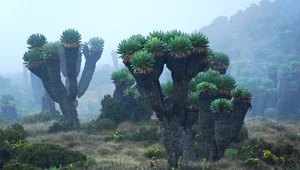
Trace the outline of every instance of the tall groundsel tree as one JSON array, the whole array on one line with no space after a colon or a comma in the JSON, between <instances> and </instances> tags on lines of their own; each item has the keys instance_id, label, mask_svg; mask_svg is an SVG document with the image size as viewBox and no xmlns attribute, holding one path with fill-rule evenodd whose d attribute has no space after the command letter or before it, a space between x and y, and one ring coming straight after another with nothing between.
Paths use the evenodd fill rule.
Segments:
<instances>
[{"instance_id":1,"label":"tall groundsel tree","mask_svg":"<svg viewBox=\"0 0 300 170\"><path fill-rule=\"evenodd\" d=\"M28 50L23 57L24 63L31 72L41 79L44 87L52 99L57 103L58 103L66 122L64 129L67 130L79 130L80 126L75 103L77 96L80 97L84 94L88 87L96 67L96 63L100 58L103 50L104 40L97 37L91 38L89 42L83 45L83 53L86 58L85 66L79 82L77 80L79 69L78 63L80 55L81 37L80 33L76 30L72 29L67 29L61 34L60 42L50 43L45 43L45 39L44 36L30 36L28 40L31 42ZM61 74L62 64L65 71L65 75L68 80L68 85L65 87L62 81ZM39 44L38 48L34 49L32 44ZM62 56L65 58L62 60Z\"/></svg>"},{"instance_id":2,"label":"tall groundsel tree","mask_svg":"<svg viewBox=\"0 0 300 170\"><path fill-rule=\"evenodd\" d=\"M198 32L189 34L176 30L172 30L167 32L158 31L154 31L145 37L141 35L133 35L127 39L121 41L118 46L118 53L140 87L142 87L149 102L159 121L164 144L167 152L168 162L170 166L176 168L179 156L181 156L185 165L199 158L206 158L210 160L218 160L226 148L239 131L242 125L244 117L250 105L250 100L231 101L231 93L235 86L235 82L232 77L223 75L216 71L212 72L211 75L203 75L200 73L208 70L211 63L209 57L211 53L208 40L203 34ZM207 146L211 143L216 144L211 148L210 146L204 153L196 153L195 139L191 131L191 126L197 122L199 133L208 133L213 132L211 138L198 139L198 143L201 142ZM160 84L159 78L166 64L171 73L172 80L163 85ZM228 123L226 130L233 131L228 137L222 130L222 125L228 121L237 123ZM244 110L237 112L235 107L241 107L235 102L242 102L242 106L246 106ZM214 83L201 80L200 78L196 79L197 76L213 79ZM211 107L212 102L222 96L221 102L216 100L216 107ZM210 95L217 95L213 98L205 97L201 92L210 92L205 94ZM224 102L229 104L228 109L222 109ZM250 92L242 90L242 94L246 93L251 96ZM209 125L208 129L200 123L204 123ZM200 121L200 114L206 121ZM203 104L201 98L205 99L206 104ZM223 121L224 116L230 117Z\"/></svg>"}]
</instances>

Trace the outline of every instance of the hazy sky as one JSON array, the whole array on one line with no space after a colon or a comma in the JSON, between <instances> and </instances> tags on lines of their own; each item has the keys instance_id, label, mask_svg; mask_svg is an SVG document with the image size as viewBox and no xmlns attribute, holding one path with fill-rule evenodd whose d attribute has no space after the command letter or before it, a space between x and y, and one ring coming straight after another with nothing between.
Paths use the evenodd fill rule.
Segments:
<instances>
[{"instance_id":1,"label":"hazy sky","mask_svg":"<svg viewBox=\"0 0 300 170\"><path fill-rule=\"evenodd\" d=\"M204 26L210 24L212 20L221 15L230 17L240 9L244 10L253 2L259 2L259 0L175 0L74 0L0 0L0 47L1 45L0 56L1 60L0 65L0 74L13 73L22 71L22 57L27 48L26 41L29 35L36 33L40 33L45 35L49 41L55 41L59 39L61 34L65 29L74 28L80 32L84 41L88 41L92 37L97 36L102 37L105 41L104 51L100 60L98 63L111 64L111 59L110 52L116 48L119 42L133 34L141 34L145 35L154 30L161 30L166 31L174 29L178 29L187 32L191 32Z\"/></svg>"}]
</instances>

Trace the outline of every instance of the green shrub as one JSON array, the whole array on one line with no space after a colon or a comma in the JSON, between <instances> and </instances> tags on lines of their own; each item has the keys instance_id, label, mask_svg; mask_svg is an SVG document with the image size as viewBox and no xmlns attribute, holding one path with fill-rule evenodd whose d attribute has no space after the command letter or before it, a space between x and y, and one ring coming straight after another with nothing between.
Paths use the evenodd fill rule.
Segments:
<instances>
[{"instance_id":1,"label":"green shrub","mask_svg":"<svg viewBox=\"0 0 300 170\"><path fill-rule=\"evenodd\" d=\"M151 159L156 158L161 158L165 157L165 156L164 152L160 151L162 150L158 148L154 148L146 150L145 150L143 154L143 156L144 156Z\"/></svg>"},{"instance_id":2,"label":"green shrub","mask_svg":"<svg viewBox=\"0 0 300 170\"><path fill-rule=\"evenodd\" d=\"M121 131L118 129L116 129L116 130L113 134L109 135L107 135L103 138L107 141L115 140L116 141L121 141L128 140L132 139L132 134L126 131Z\"/></svg>"},{"instance_id":3,"label":"green shrub","mask_svg":"<svg viewBox=\"0 0 300 170\"><path fill-rule=\"evenodd\" d=\"M268 108L264 111L264 115L267 117L271 117L274 118L278 115L278 111L274 108Z\"/></svg>"},{"instance_id":4,"label":"green shrub","mask_svg":"<svg viewBox=\"0 0 300 170\"><path fill-rule=\"evenodd\" d=\"M46 168L63 166L82 161L85 162L87 159L86 155L83 154L78 151L71 150L65 147L60 146L52 143L34 143L32 144L25 144L20 151L19 156L18 154L17 160L22 163L27 163L37 167Z\"/></svg>"},{"instance_id":5,"label":"green shrub","mask_svg":"<svg viewBox=\"0 0 300 170\"><path fill-rule=\"evenodd\" d=\"M107 118L111 120L117 124L128 119L128 115L124 114L124 109L120 103L114 98L109 95L105 95L102 100L101 103L102 107L100 111L101 111L100 119L101 118Z\"/></svg>"},{"instance_id":6,"label":"green shrub","mask_svg":"<svg viewBox=\"0 0 300 170\"><path fill-rule=\"evenodd\" d=\"M46 111L42 112L36 113L25 115L21 120L22 123L31 123L44 122L52 120L50 111Z\"/></svg>"},{"instance_id":7,"label":"green shrub","mask_svg":"<svg viewBox=\"0 0 300 170\"><path fill-rule=\"evenodd\" d=\"M138 132L133 134L132 139L135 141L147 141L151 143L159 141L160 137L160 135L158 131L158 128L156 127L151 127L147 128L145 127L141 127Z\"/></svg>"},{"instance_id":8,"label":"green shrub","mask_svg":"<svg viewBox=\"0 0 300 170\"><path fill-rule=\"evenodd\" d=\"M111 120L108 118L104 118L96 120L95 125L95 130L96 132L100 132L104 130L111 130L116 128L116 124Z\"/></svg>"},{"instance_id":9,"label":"green shrub","mask_svg":"<svg viewBox=\"0 0 300 170\"><path fill-rule=\"evenodd\" d=\"M51 133L56 133L60 132L65 131L67 130L66 123L64 116L61 115L56 122L54 122L52 126L49 127L48 132Z\"/></svg>"},{"instance_id":10,"label":"green shrub","mask_svg":"<svg viewBox=\"0 0 300 170\"><path fill-rule=\"evenodd\" d=\"M38 168L33 166L29 164L23 163L21 163L15 160L11 161L4 165L3 170L41 170L41 168Z\"/></svg>"}]
</instances>

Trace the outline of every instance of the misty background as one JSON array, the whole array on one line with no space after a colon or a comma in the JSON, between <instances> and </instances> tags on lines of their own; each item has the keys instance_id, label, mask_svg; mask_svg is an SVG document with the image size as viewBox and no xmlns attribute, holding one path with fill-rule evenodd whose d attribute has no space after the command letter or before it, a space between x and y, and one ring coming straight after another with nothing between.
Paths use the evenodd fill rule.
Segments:
<instances>
[{"instance_id":1,"label":"misty background","mask_svg":"<svg viewBox=\"0 0 300 170\"><path fill-rule=\"evenodd\" d=\"M105 40L105 44L104 51L96 69L99 69L99 65L108 64L112 65L110 52L116 49L119 42L133 34L141 34L145 35L154 30L159 30L166 31L174 29L178 29L185 32L191 32L211 23L211 21L219 16L225 16L229 17L236 13L239 9L244 10L253 3L258 3L260 0L212 0L208 1L200 0L146 0L142 1L138 0L129 0L125 1L119 0L100 1L94 0L66 0L62 1L56 0L49 1L39 0L0 0L0 16L1 28L0 35L1 39L0 44L1 48L0 52L0 56L3 62L0 62L0 75L19 73L22 72L23 55L27 48L26 41L30 34L39 33L44 34L50 42L59 40L62 31L69 28L73 28L79 31L82 36L82 41L84 42L95 36L99 36Z\"/></svg>"}]
</instances>

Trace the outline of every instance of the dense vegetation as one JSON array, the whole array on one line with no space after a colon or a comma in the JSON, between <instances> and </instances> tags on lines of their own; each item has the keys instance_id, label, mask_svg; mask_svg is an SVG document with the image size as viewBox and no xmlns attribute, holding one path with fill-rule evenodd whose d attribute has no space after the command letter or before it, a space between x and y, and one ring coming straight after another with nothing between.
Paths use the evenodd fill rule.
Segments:
<instances>
[{"instance_id":1,"label":"dense vegetation","mask_svg":"<svg viewBox=\"0 0 300 170\"><path fill-rule=\"evenodd\" d=\"M300 60L299 41L300 35L299 22L300 2L296 0L263 0L258 4L253 4L244 11L239 11L231 17L218 17L211 24L191 33L186 33L179 30L161 31L154 31L145 36L137 34L121 41L115 51L111 51L112 67L107 65L95 71L96 65L102 54L104 41L96 36L87 43L82 43L80 33L73 29L64 30L59 41L50 43L43 34L33 34L27 39L28 50L23 57L25 63L23 82L18 84L0 75L0 169L9 170L22 169L26 170L123 169L170 169L174 170L195 169L238 169L257 170L273 169L300 170L299 134L300 104L298 99L300 94ZM87 105L83 113L79 112L77 99L82 96L87 93L88 98L80 99ZM79 80L82 54L87 59ZM59 104L62 115L55 109L55 103ZM30 71L31 88L28 81L27 67ZM118 56L123 60L122 66L118 62Z\"/></svg>"}]
</instances>

